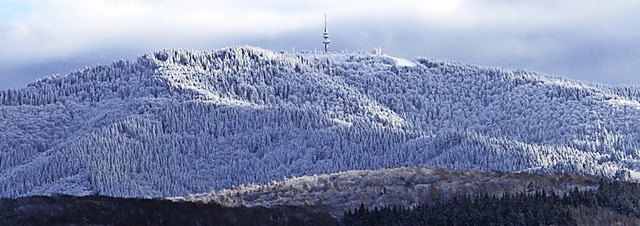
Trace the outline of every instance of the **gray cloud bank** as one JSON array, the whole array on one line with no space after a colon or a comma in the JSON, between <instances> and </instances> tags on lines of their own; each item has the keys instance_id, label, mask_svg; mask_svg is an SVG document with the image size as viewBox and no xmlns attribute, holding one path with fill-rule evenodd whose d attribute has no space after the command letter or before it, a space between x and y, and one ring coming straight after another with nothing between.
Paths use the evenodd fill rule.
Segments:
<instances>
[{"instance_id":1,"label":"gray cloud bank","mask_svg":"<svg viewBox=\"0 0 640 226\"><path fill-rule=\"evenodd\" d=\"M31 4L28 11L12 13L11 17L0 18L0 49L5 51L0 56L0 89L19 88L38 78L57 73L65 74L72 70L99 63L108 63L120 59L132 59L141 54L167 48L213 49L233 45L256 45L275 50L305 49L310 50L321 46L322 14L328 12L333 50L354 49L368 50L380 45L387 54L408 58L424 56L506 68L525 68L582 80L613 84L640 85L640 75L636 72L640 63L640 29L636 26L640 18L640 1L623 0L612 2L590 0L542 1L469 0L437 1L398 0L394 1L311 1L281 0L276 3L260 1L207 1L201 0L179 1L165 0L109 1L53 0L43 1L27 0L25 4Z\"/></svg>"}]
</instances>

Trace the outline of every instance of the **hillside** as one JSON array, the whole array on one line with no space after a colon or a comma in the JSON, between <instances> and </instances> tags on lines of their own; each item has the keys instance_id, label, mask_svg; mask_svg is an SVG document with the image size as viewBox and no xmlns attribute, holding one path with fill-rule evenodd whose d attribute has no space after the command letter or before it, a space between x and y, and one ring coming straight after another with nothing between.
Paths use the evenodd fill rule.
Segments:
<instances>
[{"instance_id":1,"label":"hillside","mask_svg":"<svg viewBox=\"0 0 640 226\"><path fill-rule=\"evenodd\" d=\"M491 68L420 58L413 62L384 55L352 54L280 54L254 47L232 47L213 51L166 50L142 56L133 62L121 61L105 66L90 67L65 76L46 78L21 89L0 91L0 195L6 197L60 193L81 195L90 194L130 197L163 197L205 192L251 182L262 183L287 177L370 169L410 166L464 170L475 169L517 172L589 174L622 179L636 180L640 121L640 89L633 87L613 87L567 80L528 71Z\"/></svg>"},{"instance_id":2,"label":"hillside","mask_svg":"<svg viewBox=\"0 0 640 226\"><path fill-rule=\"evenodd\" d=\"M229 207L278 206L313 206L326 211L337 217L363 203L365 207L371 209L389 206L406 207L415 207L421 204L435 200L468 195L472 197L483 194L501 196L505 194L515 194L524 192L532 194L539 191L552 192L561 195L571 192L576 187L584 191L597 189L601 179L595 177L560 174L544 174L510 173L483 171L455 171L443 169L432 169L403 167L390 169L349 171L337 173L289 178L279 182L274 181L264 184L251 184L236 186L229 189L223 189L206 193L192 194L182 197L168 198L175 201L184 201L214 203Z\"/></svg>"}]
</instances>

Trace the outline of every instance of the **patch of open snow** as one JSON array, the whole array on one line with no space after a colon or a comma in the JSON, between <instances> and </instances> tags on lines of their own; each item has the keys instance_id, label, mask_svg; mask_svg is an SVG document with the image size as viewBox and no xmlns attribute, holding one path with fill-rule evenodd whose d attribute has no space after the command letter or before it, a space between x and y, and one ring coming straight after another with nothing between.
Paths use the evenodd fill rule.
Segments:
<instances>
[{"instance_id":1,"label":"patch of open snow","mask_svg":"<svg viewBox=\"0 0 640 226\"><path fill-rule=\"evenodd\" d=\"M412 61L406 59L400 58L389 56L387 56L391 59L392 59L397 66L401 66L412 67L416 66L416 63Z\"/></svg>"},{"instance_id":2,"label":"patch of open snow","mask_svg":"<svg viewBox=\"0 0 640 226\"><path fill-rule=\"evenodd\" d=\"M630 176L631 181L634 181L639 182L640 180L640 172L633 170L629 170Z\"/></svg>"},{"instance_id":3,"label":"patch of open snow","mask_svg":"<svg viewBox=\"0 0 640 226\"><path fill-rule=\"evenodd\" d=\"M331 119L335 122L340 125L349 127L353 125L353 123L349 122L346 121L342 119L334 118L335 119Z\"/></svg>"}]
</instances>

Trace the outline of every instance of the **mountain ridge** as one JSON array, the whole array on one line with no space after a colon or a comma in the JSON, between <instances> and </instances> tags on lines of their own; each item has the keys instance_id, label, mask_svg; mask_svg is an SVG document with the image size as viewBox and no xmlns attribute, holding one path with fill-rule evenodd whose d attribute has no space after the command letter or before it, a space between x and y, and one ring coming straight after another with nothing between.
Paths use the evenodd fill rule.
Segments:
<instances>
[{"instance_id":1,"label":"mountain ridge","mask_svg":"<svg viewBox=\"0 0 640 226\"><path fill-rule=\"evenodd\" d=\"M522 70L509 70L418 58L414 65L400 64L392 56L364 54L281 54L258 48L244 46L211 51L167 50L143 55L135 61L119 61L107 66L95 66L64 76L41 79L20 90L0 91L0 143L0 196L6 197L56 193L154 197L183 195L252 182L264 182L283 177L398 166L443 167L454 169L480 169L545 173L556 172L597 175L628 180L636 179L640 118L640 89L583 83Z\"/></svg>"}]
</instances>

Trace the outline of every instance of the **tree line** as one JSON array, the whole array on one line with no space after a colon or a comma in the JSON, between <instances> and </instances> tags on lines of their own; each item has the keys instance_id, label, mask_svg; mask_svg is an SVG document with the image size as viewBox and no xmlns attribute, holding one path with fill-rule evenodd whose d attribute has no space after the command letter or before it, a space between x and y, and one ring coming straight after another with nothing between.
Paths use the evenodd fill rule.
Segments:
<instances>
[{"instance_id":1,"label":"tree line","mask_svg":"<svg viewBox=\"0 0 640 226\"><path fill-rule=\"evenodd\" d=\"M577 187L570 192L560 195L553 192L548 193L543 190L535 191L525 191L515 194L505 194L501 196L491 195L485 193L474 196L467 195L457 196L448 199L437 198L415 207L400 207L366 208L363 203L357 208L344 214L343 221L346 225L576 225L576 216L571 212L579 207L586 207L613 211L632 218L640 218L640 185L633 183L601 180L597 189L581 190Z\"/></svg>"}]
</instances>

